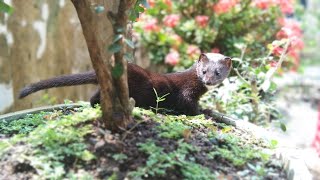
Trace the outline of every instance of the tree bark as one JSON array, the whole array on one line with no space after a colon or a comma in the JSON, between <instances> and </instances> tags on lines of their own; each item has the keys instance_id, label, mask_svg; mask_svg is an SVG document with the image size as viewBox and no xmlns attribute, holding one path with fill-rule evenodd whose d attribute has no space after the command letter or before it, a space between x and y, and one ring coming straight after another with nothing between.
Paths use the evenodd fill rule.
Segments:
<instances>
[{"instance_id":1,"label":"tree bark","mask_svg":"<svg viewBox=\"0 0 320 180\"><path fill-rule=\"evenodd\" d=\"M112 19L107 15L111 14L123 16L126 16L126 9L124 8L125 0L120 0L109 2L106 0L71 0L74 5L81 23L84 36L86 40L92 64L97 76L100 87L101 98L100 103L103 115L102 116L102 124L107 128L111 130L117 130L126 126L130 120L130 116L131 112L129 106L129 97L127 81L127 66L123 59L123 47L120 52L116 53L114 62L111 61L112 53L108 51L108 48L112 43L114 39L114 32L116 32L114 25L119 26L116 28L123 27L126 31L126 17L119 17L116 19ZM123 69L123 73L117 78L113 77L111 71L119 64ZM123 46L123 41L118 42ZM112 21L117 22L113 25ZM117 19L121 19L121 22Z\"/></svg>"}]
</instances>

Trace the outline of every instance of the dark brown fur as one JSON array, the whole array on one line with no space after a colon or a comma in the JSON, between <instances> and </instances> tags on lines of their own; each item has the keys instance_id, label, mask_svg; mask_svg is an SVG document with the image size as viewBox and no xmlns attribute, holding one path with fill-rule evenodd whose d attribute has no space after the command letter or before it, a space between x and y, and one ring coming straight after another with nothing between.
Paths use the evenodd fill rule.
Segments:
<instances>
[{"instance_id":1,"label":"dark brown fur","mask_svg":"<svg viewBox=\"0 0 320 180\"><path fill-rule=\"evenodd\" d=\"M209 65L210 61L204 53L195 65L186 71L181 72L164 74L152 73L134 64L128 63L128 79L129 93L130 97L135 98L136 106L145 108L156 107L156 96L153 89L154 87L160 97L168 93L170 94L164 98L166 100L159 103L159 108L163 108L190 115L194 115L199 113L198 102L199 98L207 91L206 85L214 85L219 83L226 77L230 70L231 66L231 60L225 60L223 59L219 60L219 64L222 68L212 67L210 66L219 66L214 64ZM96 76L94 72L89 72L80 74L61 76L31 84L23 89L20 94L20 99L32 93L43 89L47 89L53 87L69 86L85 84L97 84ZM90 99L92 105L100 102L100 94L99 91ZM217 70L223 72L223 77L219 78L215 76ZM208 64L206 68L208 72L203 71L205 68L201 63Z\"/></svg>"}]
</instances>

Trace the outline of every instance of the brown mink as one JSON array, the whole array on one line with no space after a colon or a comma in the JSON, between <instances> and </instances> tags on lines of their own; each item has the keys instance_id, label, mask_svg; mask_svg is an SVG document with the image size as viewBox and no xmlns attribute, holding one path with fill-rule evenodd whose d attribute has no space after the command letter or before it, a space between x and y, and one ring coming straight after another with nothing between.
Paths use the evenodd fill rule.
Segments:
<instances>
[{"instance_id":1,"label":"brown mink","mask_svg":"<svg viewBox=\"0 0 320 180\"><path fill-rule=\"evenodd\" d=\"M182 72L162 74L150 72L132 63L128 63L128 76L129 96L133 98L136 102L135 106L145 108L156 107L156 96L153 89L154 87L157 92L159 97L168 94L165 98L165 101L159 102L159 108L162 108L175 111L180 114L195 115L199 113L198 101L203 94L208 90L206 86L212 86L221 83L229 74L232 64L230 58L218 53L203 53L192 67ZM91 71L91 72L69 75L65 75L37 82L27 86L21 90L19 98L22 98L32 93L45 89L56 87L69 86L85 84L97 84L96 73ZM91 106L100 102L100 93L98 90L95 95L90 100Z\"/></svg>"}]
</instances>

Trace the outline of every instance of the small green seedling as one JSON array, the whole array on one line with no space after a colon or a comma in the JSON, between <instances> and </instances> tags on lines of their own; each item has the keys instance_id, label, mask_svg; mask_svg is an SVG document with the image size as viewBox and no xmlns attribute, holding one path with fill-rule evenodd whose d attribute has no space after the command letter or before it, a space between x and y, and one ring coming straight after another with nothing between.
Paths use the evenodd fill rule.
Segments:
<instances>
[{"instance_id":1,"label":"small green seedling","mask_svg":"<svg viewBox=\"0 0 320 180\"><path fill-rule=\"evenodd\" d=\"M153 88L154 92L156 96L156 107L155 108L151 107L153 109L155 109L157 115L159 109L162 109L160 108L159 107L159 103L166 100L166 98L164 98L170 94L171 93L168 93L160 97L159 97L157 92L155 88Z\"/></svg>"}]
</instances>

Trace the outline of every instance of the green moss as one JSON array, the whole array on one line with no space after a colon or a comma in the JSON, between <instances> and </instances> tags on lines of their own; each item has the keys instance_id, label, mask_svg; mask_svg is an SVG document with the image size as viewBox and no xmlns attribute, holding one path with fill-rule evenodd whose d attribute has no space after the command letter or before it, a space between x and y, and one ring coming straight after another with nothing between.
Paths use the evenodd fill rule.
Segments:
<instances>
[{"instance_id":1,"label":"green moss","mask_svg":"<svg viewBox=\"0 0 320 180\"><path fill-rule=\"evenodd\" d=\"M182 174L185 179L214 179L215 175L207 168L195 162L193 158L188 157L189 154L198 150L191 145L180 140L178 142L178 148L174 151L167 153L164 152L162 147L157 146L151 139L145 143L138 144L139 150L147 154L148 158L145 167L140 167L135 171L130 172L128 175L134 179L140 179L151 176L151 177L164 176L167 170L171 169L175 169L180 170Z\"/></svg>"},{"instance_id":2,"label":"green moss","mask_svg":"<svg viewBox=\"0 0 320 180\"><path fill-rule=\"evenodd\" d=\"M216 137L215 137L220 144L219 146L215 146L213 147L213 151L208 154L209 159L210 158L222 158L228 161L234 165L235 166L239 167L243 166L252 160L257 159L261 159L259 160L265 161L269 160L269 155L265 153L262 152L262 148L256 147L246 142L239 137L236 136L231 134L226 134L220 135L216 134Z\"/></svg>"},{"instance_id":3,"label":"green moss","mask_svg":"<svg viewBox=\"0 0 320 180\"><path fill-rule=\"evenodd\" d=\"M166 173L172 170L179 171L180 175L185 179L213 179L220 173L216 172L212 172L209 168L197 163L198 158L204 158L205 155L199 155L200 151L199 147L192 145L195 140L206 141L212 143L206 147L208 158L215 159L212 161L227 162L229 167L231 163L234 167L241 167L245 166L256 171L258 175L264 176L266 173L264 168L265 162L269 159L269 155L262 152L262 148L251 144L257 144L249 142L242 136L235 133L236 129L234 127L221 124L215 122L210 119L206 119L204 115L194 116L182 116L155 114L151 111L138 108L134 108L133 116L141 121L137 123L143 123L149 120L157 122L154 129L158 134L157 138L168 138L164 141L170 141L177 145L169 148L169 153L167 147L158 146L151 140L138 144L139 150L147 155L146 165L140 167L135 171L129 172L128 176L134 179L141 179L147 177L166 177ZM31 167L35 169L37 178L42 179L59 179L63 178L78 179L82 177L89 180L92 176L82 168L96 157L88 150L84 137L89 134L93 133L92 121L101 116L101 112L99 108L82 107L82 112L78 112L71 115L64 115L60 112L56 112L49 114L40 113L17 121L7 127L6 131L12 133L17 133L10 138L0 142L0 158L10 158L16 160L22 163L28 163ZM110 155L115 161L121 162L125 162L128 157L125 154L119 153ZM274 147L277 143L272 141L269 147ZM117 173L115 172L111 179L117 179ZM68 168L67 166L77 167L75 168ZM257 164L255 160L260 160ZM67 173L65 169L70 169ZM8 127L12 129L8 131ZM190 141L192 144L186 143Z\"/></svg>"},{"instance_id":4,"label":"green moss","mask_svg":"<svg viewBox=\"0 0 320 180\"><path fill-rule=\"evenodd\" d=\"M93 132L93 128L91 124L85 123L91 121L101 116L101 111L98 109L90 108L86 108L81 112L75 113L71 115L60 116L54 120L38 125L35 129L28 134L22 135L16 135L10 139L0 144L0 147L4 147L1 151L3 157L12 155L16 156L15 159L19 159L20 162L26 162L32 166L36 171L40 179L55 179L64 177L66 173L65 170L66 162L71 162L76 164L81 162L84 163L95 158L91 152L87 150L87 146L84 140L84 136ZM36 117L40 115L35 115L32 117Z\"/></svg>"},{"instance_id":5,"label":"green moss","mask_svg":"<svg viewBox=\"0 0 320 180\"><path fill-rule=\"evenodd\" d=\"M150 113L146 110L137 110L143 115L148 116L155 121L160 123L160 125L156 127L160 137L174 139L179 139L184 138L186 133L191 131L192 129L203 128L208 129L210 133L204 134L204 138L217 143L212 144L211 151L208 155L208 159L224 159L232 164L237 167L241 167L246 165L250 162L255 160L259 160L265 162L269 160L269 154L262 152L263 148L256 146L249 142L245 139L238 135L234 134L234 127L226 125L222 123L217 123L209 119L207 119L202 115L195 116L191 116L179 115L181 116L169 115L164 116L162 115L157 115ZM143 146L145 149L142 148L143 151L155 154L161 157L159 154L163 153L161 147L157 147L153 144L148 144ZM155 163L148 164L151 165L162 163L161 159L156 159L153 154L149 156L150 161ZM151 174L156 174L161 175L163 169L159 166L160 169L156 170ZM163 165L164 166L172 166L172 164L170 165L170 160ZM136 172L143 172L143 168ZM275 144L273 141L271 144ZM190 168L191 166L185 166ZM197 169L194 166L193 169ZM186 173L190 171L185 171Z\"/></svg>"},{"instance_id":6,"label":"green moss","mask_svg":"<svg viewBox=\"0 0 320 180\"><path fill-rule=\"evenodd\" d=\"M18 120L10 121L0 121L0 134L3 134L11 136L11 135L16 134L26 134L30 132L36 128L38 126L43 124L47 121L47 117L49 117L56 114L59 114L59 112L41 112L37 114L29 114L24 118Z\"/></svg>"},{"instance_id":7,"label":"green moss","mask_svg":"<svg viewBox=\"0 0 320 180\"><path fill-rule=\"evenodd\" d=\"M159 136L162 137L167 138L178 139L183 138L186 131L190 131L191 127L188 126L180 122L168 122L164 123L159 126L157 126L157 130L159 131Z\"/></svg>"},{"instance_id":8,"label":"green moss","mask_svg":"<svg viewBox=\"0 0 320 180\"><path fill-rule=\"evenodd\" d=\"M127 155L123 154L124 153L120 153L118 154L113 154L112 157L114 160L122 162L122 161L127 159L128 158Z\"/></svg>"}]
</instances>

